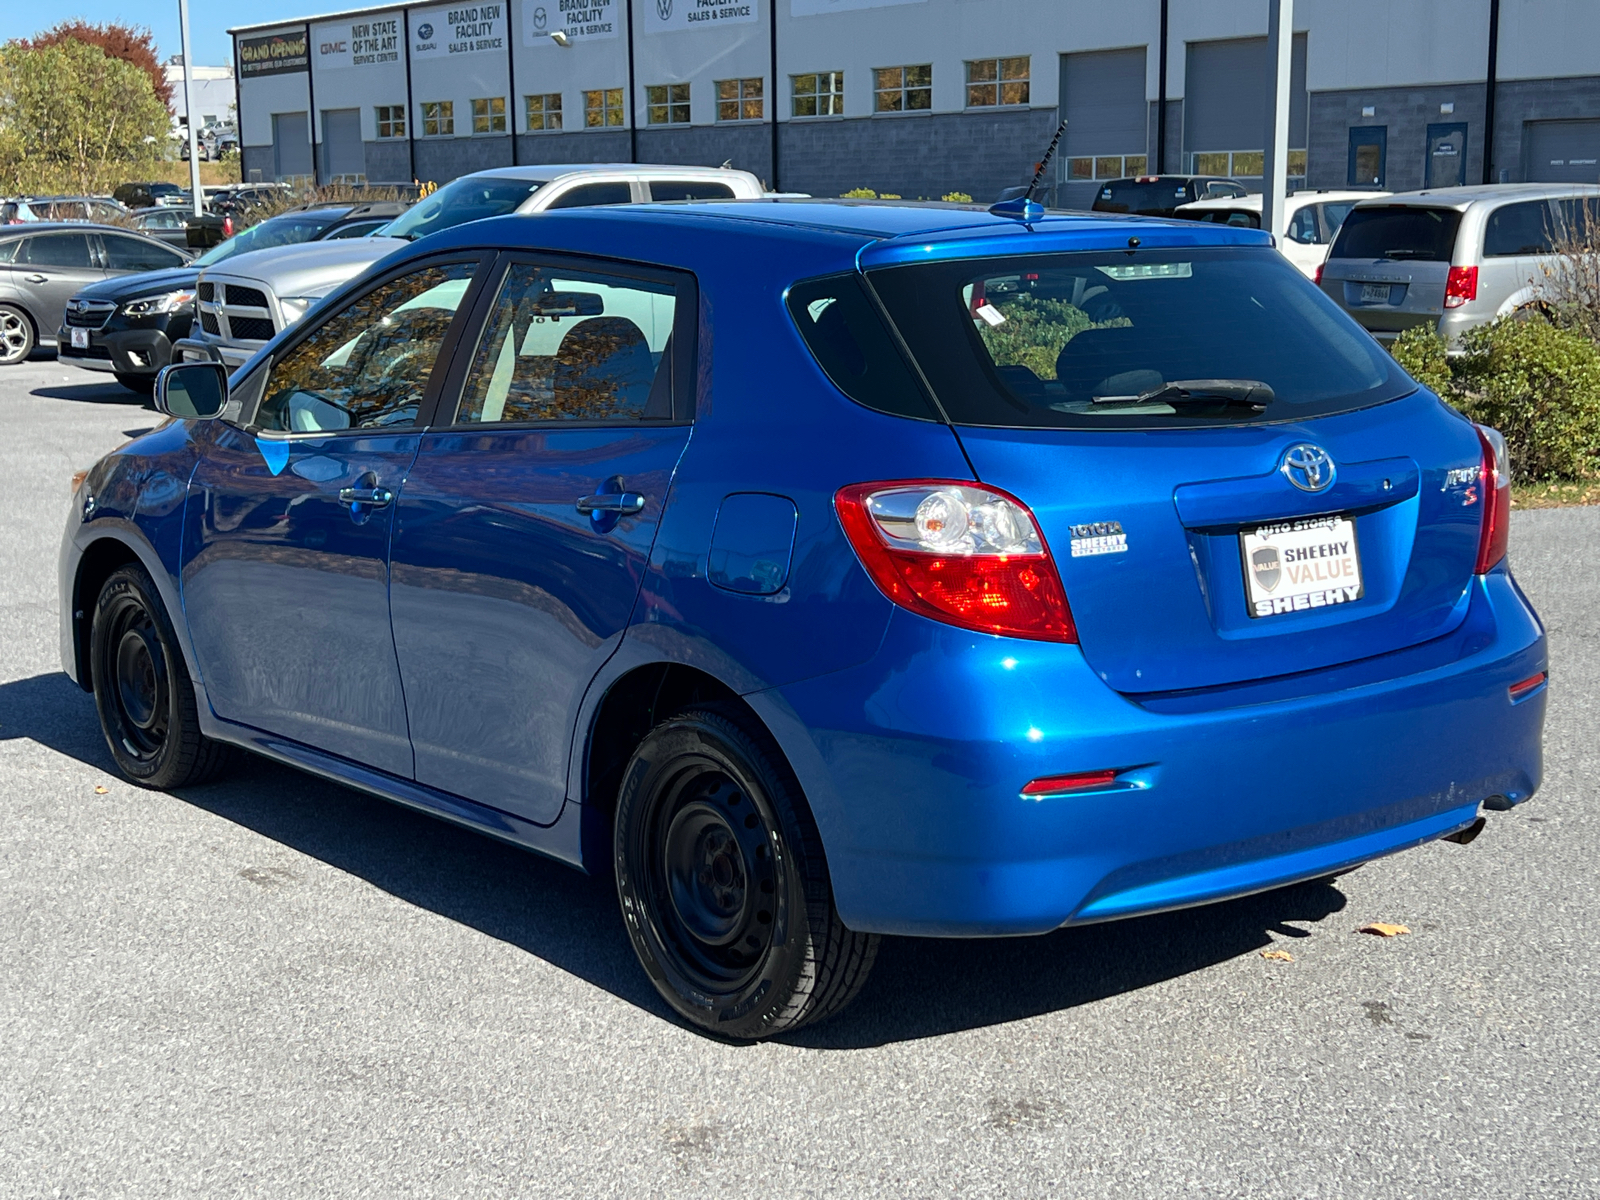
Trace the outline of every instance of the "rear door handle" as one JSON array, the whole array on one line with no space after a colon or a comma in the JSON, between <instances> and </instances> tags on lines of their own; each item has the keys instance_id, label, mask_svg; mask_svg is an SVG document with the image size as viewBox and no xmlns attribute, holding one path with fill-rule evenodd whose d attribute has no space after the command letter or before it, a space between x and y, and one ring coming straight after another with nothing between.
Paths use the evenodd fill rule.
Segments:
<instances>
[{"instance_id":1,"label":"rear door handle","mask_svg":"<svg viewBox=\"0 0 1600 1200\"><path fill-rule=\"evenodd\" d=\"M26 281L32 283L42 283L48 281L48 276L35 273L25 276Z\"/></svg>"},{"instance_id":2,"label":"rear door handle","mask_svg":"<svg viewBox=\"0 0 1600 1200\"><path fill-rule=\"evenodd\" d=\"M389 490L381 487L365 488L355 488L342 488L339 492L339 499L342 504L363 504L373 508L385 507L393 502L393 493Z\"/></svg>"},{"instance_id":3,"label":"rear door handle","mask_svg":"<svg viewBox=\"0 0 1600 1200\"><path fill-rule=\"evenodd\" d=\"M636 514L642 511L646 502L645 497L641 494L628 492L589 495L577 501L576 508L579 513L587 515L597 512L616 513L626 515Z\"/></svg>"}]
</instances>

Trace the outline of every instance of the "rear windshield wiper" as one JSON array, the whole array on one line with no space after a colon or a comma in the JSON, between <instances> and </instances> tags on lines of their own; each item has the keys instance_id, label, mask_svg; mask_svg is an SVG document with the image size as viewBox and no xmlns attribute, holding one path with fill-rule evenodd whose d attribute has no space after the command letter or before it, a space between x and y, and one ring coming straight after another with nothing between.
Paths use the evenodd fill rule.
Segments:
<instances>
[{"instance_id":1,"label":"rear windshield wiper","mask_svg":"<svg viewBox=\"0 0 1600 1200\"><path fill-rule=\"evenodd\" d=\"M1204 406L1227 405L1247 407L1260 412L1275 400L1275 394L1269 385L1259 380L1235 379L1191 379L1171 381L1137 395L1107 396L1093 396L1093 404L1127 406L1161 403L1173 406L1190 405Z\"/></svg>"}]
</instances>

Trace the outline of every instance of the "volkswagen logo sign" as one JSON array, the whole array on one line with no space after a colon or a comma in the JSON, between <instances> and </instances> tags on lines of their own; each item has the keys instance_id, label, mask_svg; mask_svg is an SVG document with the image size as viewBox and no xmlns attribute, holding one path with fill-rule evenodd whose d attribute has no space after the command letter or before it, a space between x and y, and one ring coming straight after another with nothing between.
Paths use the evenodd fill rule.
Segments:
<instances>
[{"instance_id":1,"label":"volkswagen logo sign","mask_svg":"<svg viewBox=\"0 0 1600 1200\"><path fill-rule=\"evenodd\" d=\"M656 7L659 19L663 22L668 22L671 18L673 6L673 0L656 0Z\"/></svg>"},{"instance_id":2,"label":"volkswagen logo sign","mask_svg":"<svg viewBox=\"0 0 1600 1200\"><path fill-rule=\"evenodd\" d=\"M1293 485L1306 492L1320 492L1331 486L1335 479L1336 469L1333 459L1324 449L1312 443L1299 443L1288 448L1282 456L1280 470Z\"/></svg>"}]
</instances>

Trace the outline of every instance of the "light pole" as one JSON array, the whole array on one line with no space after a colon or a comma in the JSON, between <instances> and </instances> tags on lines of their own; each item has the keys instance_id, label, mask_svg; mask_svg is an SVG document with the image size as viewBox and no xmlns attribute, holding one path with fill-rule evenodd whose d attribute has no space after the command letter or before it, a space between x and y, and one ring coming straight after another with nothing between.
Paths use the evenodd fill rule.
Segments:
<instances>
[{"instance_id":1,"label":"light pole","mask_svg":"<svg viewBox=\"0 0 1600 1200\"><path fill-rule=\"evenodd\" d=\"M1286 224L1287 159L1290 120L1294 0L1268 0L1268 101L1266 115L1261 227L1279 240L1284 236Z\"/></svg>"},{"instance_id":2,"label":"light pole","mask_svg":"<svg viewBox=\"0 0 1600 1200\"><path fill-rule=\"evenodd\" d=\"M201 217L204 211L195 125L188 13L188 0L178 0L179 6L185 113L189 154L193 211L195 217ZM242 155L242 137L240 141Z\"/></svg>"}]
</instances>

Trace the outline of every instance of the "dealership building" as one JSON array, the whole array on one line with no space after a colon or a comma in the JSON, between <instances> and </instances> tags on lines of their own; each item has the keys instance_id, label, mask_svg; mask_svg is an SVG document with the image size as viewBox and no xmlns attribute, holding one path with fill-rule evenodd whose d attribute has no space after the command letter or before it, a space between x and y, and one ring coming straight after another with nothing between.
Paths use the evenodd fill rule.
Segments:
<instances>
[{"instance_id":1,"label":"dealership building","mask_svg":"<svg viewBox=\"0 0 1600 1200\"><path fill-rule=\"evenodd\" d=\"M775 189L831 196L858 186L914 198L964 192L982 200L1028 178L1061 120L1068 122L1052 174L1060 204L1083 204L1099 179L1160 171L1218 174L1260 182L1267 98L1267 0L555 0L371 7L233 30L245 178L444 182L466 172L511 164L641 161L745 167ZM1600 0L1296 0L1293 27L1290 157L1291 186L1405 189L1487 181L1600 181Z\"/></svg>"}]
</instances>

